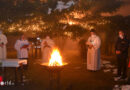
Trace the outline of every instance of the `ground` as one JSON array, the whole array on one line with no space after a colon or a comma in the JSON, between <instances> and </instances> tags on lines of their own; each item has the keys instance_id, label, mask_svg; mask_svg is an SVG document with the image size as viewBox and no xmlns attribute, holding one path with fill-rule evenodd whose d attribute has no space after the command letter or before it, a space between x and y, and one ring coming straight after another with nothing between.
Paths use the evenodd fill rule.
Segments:
<instances>
[{"instance_id":1,"label":"ground","mask_svg":"<svg viewBox=\"0 0 130 90\"><path fill-rule=\"evenodd\" d=\"M114 69L116 69L116 63L115 65L116 60L115 57L111 56L111 57L106 56L102 56L102 68L100 71L94 72L93 72L86 70L86 60L81 60L81 59L78 53L74 51L68 51L63 54L64 62L67 62L68 64L69 65L65 66L61 73L61 90L113 90L113 88L116 84L120 84L124 82L118 82L114 81ZM25 85L19 85L15 87L16 86L6 86L0 87L0 90L48 90L49 80L49 73L43 67L39 65L38 60L39 59L36 59L30 58L30 62L29 67L27 72L26 70L26 77L28 80L29 81L25 82ZM13 73L9 68L8 73L8 77L13 78ZM57 89L52 89L55 90Z\"/></svg>"}]
</instances>

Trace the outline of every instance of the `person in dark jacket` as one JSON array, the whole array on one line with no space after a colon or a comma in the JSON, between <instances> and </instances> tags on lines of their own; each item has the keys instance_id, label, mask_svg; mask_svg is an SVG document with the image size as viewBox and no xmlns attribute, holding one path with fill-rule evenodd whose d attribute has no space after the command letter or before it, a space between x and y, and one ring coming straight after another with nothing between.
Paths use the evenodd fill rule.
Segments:
<instances>
[{"instance_id":1,"label":"person in dark jacket","mask_svg":"<svg viewBox=\"0 0 130 90\"><path fill-rule=\"evenodd\" d=\"M116 48L117 61L118 71L117 75L119 78L120 76L122 80L123 79L127 78L127 63L128 55L129 41L126 36L124 32L125 31L120 30L119 32L119 36L117 42L116 43L115 50Z\"/></svg>"}]
</instances>

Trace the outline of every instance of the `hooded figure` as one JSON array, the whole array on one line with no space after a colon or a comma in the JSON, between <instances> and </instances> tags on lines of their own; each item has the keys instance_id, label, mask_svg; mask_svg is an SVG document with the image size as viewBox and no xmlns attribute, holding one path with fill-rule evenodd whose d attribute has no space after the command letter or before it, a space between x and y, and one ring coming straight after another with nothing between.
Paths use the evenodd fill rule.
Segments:
<instances>
[{"instance_id":1,"label":"hooded figure","mask_svg":"<svg viewBox=\"0 0 130 90\"><path fill-rule=\"evenodd\" d=\"M7 38L2 32L0 29L0 60L2 60L6 59L7 54L6 56L6 50Z\"/></svg>"},{"instance_id":2,"label":"hooded figure","mask_svg":"<svg viewBox=\"0 0 130 90\"><path fill-rule=\"evenodd\" d=\"M41 44L42 58L43 62L49 62L50 56L51 58L51 53L54 46L54 41L51 39L50 38L48 35L45 39L44 38Z\"/></svg>"},{"instance_id":3,"label":"hooded figure","mask_svg":"<svg viewBox=\"0 0 130 90\"><path fill-rule=\"evenodd\" d=\"M99 35L98 37L95 33L95 30L91 30L90 34L91 32L91 36L89 37L87 42L86 43L87 47L88 45L87 59L87 69L90 70L95 71L100 70L101 65L100 64L100 51L101 41L99 37Z\"/></svg>"}]
</instances>

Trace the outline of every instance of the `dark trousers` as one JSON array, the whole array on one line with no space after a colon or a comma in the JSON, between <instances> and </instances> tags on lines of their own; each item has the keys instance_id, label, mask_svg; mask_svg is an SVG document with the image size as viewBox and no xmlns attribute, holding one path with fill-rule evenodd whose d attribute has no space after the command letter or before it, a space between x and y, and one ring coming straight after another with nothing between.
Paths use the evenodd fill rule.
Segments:
<instances>
[{"instance_id":1,"label":"dark trousers","mask_svg":"<svg viewBox=\"0 0 130 90\"><path fill-rule=\"evenodd\" d=\"M123 77L124 78L128 77L127 76L127 59L128 57L127 56L122 54L123 55L118 55L117 57L117 61L118 71L118 75Z\"/></svg>"}]
</instances>

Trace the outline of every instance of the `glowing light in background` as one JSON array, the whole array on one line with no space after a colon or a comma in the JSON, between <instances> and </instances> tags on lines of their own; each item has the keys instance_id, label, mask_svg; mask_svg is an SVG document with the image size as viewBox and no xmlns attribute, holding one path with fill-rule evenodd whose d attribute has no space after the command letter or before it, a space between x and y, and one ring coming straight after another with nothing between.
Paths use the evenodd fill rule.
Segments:
<instances>
[{"instance_id":1,"label":"glowing light in background","mask_svg":"<svg viewBox=\"0 0 130 90\"><path fill-rule=\"evenodd\" d=\"M15 22L8 26L10 27L7 28L9 32L19 31L22 32L26 32L30 31L35 32L39 32L47 28L44 21L43 22L42 17L37 17L23 21L21 20L17 22ZM0 26L1 27L6 25L8 23L1 23Z\"/></svg>"},{"instance_id":2,"label":"glowing light in background","mask_svg":"<svg viewBox=\"0 0 130 90\"><path fill-rule=\"evenodd\" d=\"M87 15L85 13L78 11L74 11L70 13L70 16L73 16L74 18L81 19L85 17Z\"/></svg>"}]
</instances>

